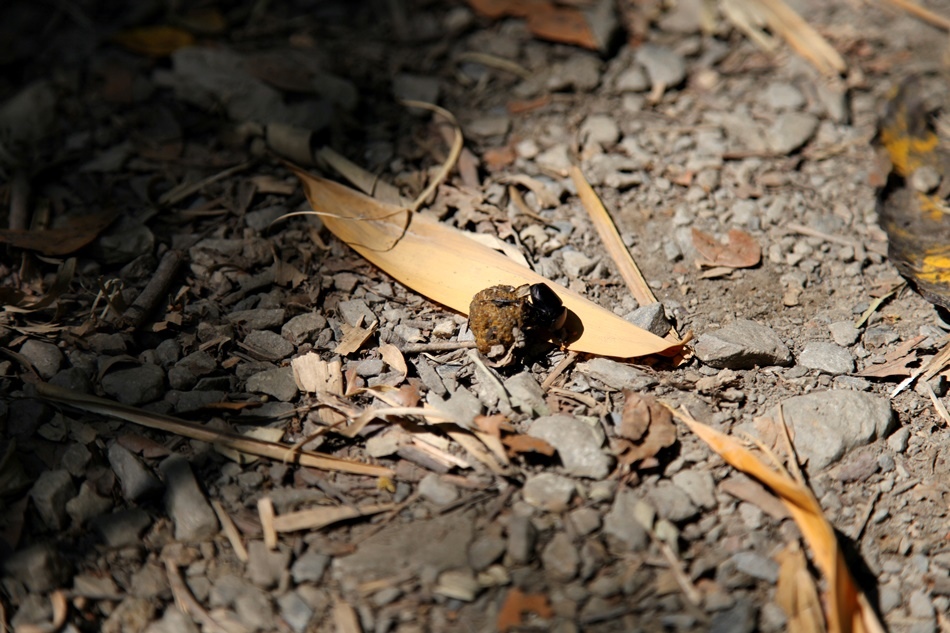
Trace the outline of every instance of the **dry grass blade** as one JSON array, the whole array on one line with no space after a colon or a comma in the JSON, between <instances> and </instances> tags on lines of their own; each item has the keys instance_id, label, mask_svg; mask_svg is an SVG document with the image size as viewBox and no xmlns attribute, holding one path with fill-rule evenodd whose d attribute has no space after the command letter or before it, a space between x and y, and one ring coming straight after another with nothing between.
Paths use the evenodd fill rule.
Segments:
<instances>
[{"instance_id":1,"label":"dry grass blade","mask_svg":"<svg viewBox=\"0 0 950 633\"><path fill-rule=\"evenodd\" d=\"M75 407L82 410L114 417L155 429L257 456L266 457L280 461L286 459L294 463L319 469L380 477L385 476L391 477L395 474L388 468L341 459L328 455L304 451L292 451L290 447L284 444L255 439L233 433L218 431L172 417L154 413L94 396L40 382L36 384L37 393L42 398Z\"/></svg>"},{"instance_id":2,"label":"dry grass blade","mask_svg":"<svg viewBox=\"0 0 950 633\"><path fill-rule=\"evenodd\" d=\"M276 532L291 532L303 530L316 530L341 521L365 516L369 516L391 510L396 507L392 502L382 504L375 504L359 507L342 506L313 508L275 516L273 523Z\"/></svg>"},{"instance_id":3,"label":"dry grass blade","mask_svg":"<svg viewBox=\"0 0 950 633\"><path fill-rule=\"evenodd\" d=\"M641 306L658 302L656 298L635 262L630 255L612 219L603 204L586 179L580 169L575 166L569 172L577 189L579 197L607 251L617 267L619 273L633 296Z\"/></svg>"},{"instance_id":4,"label":"dry grass blade","mask_svg":"<svg viewBox=\"0 0 950 633\"><path fill-rule=\"evenodd\" d=\"M697 421L684 411L673 411L675 417L685 424L727 462L735 468L753 477L771 489L788 508L814 554L815 563L828 580L829 593L825 601L827 606L826 619L830 633L883 633L884 629L851 576L839 547L833 528L825 517L817 500L809 488L793 479L787 472L780 472L768 466L737 440Z\"/></svg>"},{"instance_id":5,"label":"dry grass blade","mask_svg":"<svg viewBox=\"0 0 950 633\"><path fill-rule=\"evenodd\" d=\"M238 529L220 501L216 500L211 500L212 507L222 526L223 530L231 545L238 559L242 562L247 562L249 557L247 550L243 543Z\"/></svg>"},{"instance_id":6,"label":"dry grass blade","mask_svg":"<svg viewBox=\"0 0 950 633\"><path fill-rule=\"evenodd\" d=\"M741 30L758 45L770 52L772 48L769 38L761 29L763 25L786 41L799 54L825 75L836 76L847 72L847 65L839 53L812 27L798 14L782 0L727 0L722 4L724 12L737 28Z\"/></svg>"},{"instance_id":7,"label":"dry grass blade","mask_svg":"<svg viewBox=\"0 0 950 633\"><path fill-rule=\"evenodd\" d=\"M892 4L922 20L945 31L950 31L950 18L945 17L930 10L911 0L886 0Z\"/></svg>"},{"instance_id":8,"label":"dry grass blade","mask_svg":"<svg viewBox=\"0 0 950 633\"><path fill-rule=\"evenodd\" d=\"M424 214L414 214L405 226L406 209L383 203L337 183L294 169L304 186L308 200L329 230L372 263L405 285L434 301L467 315L472 296L487 287L502 284L517 286L524 284L546 283L560 296L568 310L574 313L584 331L568 345L568 349L595 354L627 358L656 354L672 354L679 350L680 343L667 341L635 326L578 294L527 269L505 256L470 239L462 232L442 224Z\"/></svg>"}]
</instances>

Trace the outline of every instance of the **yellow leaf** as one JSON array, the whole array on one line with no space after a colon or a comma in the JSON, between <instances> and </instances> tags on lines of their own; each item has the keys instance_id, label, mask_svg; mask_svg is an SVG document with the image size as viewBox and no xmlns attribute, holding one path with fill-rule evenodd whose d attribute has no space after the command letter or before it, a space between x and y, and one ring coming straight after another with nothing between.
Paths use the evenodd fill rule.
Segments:
<instances>
[{"instance_id":1,"label":"yellow leaf","mask_svg":"<svg viewBox=\"0 0 950 633\"><path fill-rule=\"evenodd\" d=\"M369 261L408 287L431 299L463 314L467 314L471 300L476 293L490 286L545 283L556 292L569 312L569 324L579 335L566 346L571 350L601 355L628 358L656 354L675 354L683 343L667 341L635 326L577 293L546 279L499 253L478 243L462 232L447 226L424 214L410 214L407 209L384 203L335 182L314 176L294 168L304 187L308 200L327 228Z\"/></svg>"},{"instance_id":2,"label":"yellow leaf","mask_svg":"<svg viewBox=\"0 0 950 633\"><path fill-rule=\"evenodd\" d=\"M184 47L191 46L195 41L192 34L182 29L170 26L158 25L125 30L117 34L114 39L121 46L133 52L152 57L165 57Z\"/></svg>"}]
</instances>

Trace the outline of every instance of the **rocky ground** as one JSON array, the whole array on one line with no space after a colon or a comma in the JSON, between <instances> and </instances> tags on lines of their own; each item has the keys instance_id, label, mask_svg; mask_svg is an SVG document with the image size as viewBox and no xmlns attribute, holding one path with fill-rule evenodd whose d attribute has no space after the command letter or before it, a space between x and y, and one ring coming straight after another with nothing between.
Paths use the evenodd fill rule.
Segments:
<instances>
[{"instance_id":1,"label":"rocky ground","mask_svg":"<svg viewBox=\"0 0 950 633\"><path fill-rule=\"evenodd\" d=\"M882 5L801 0L792 4L843 54L848 73L830 81L782 45L768 56L721 18L704 34L693 1L641 16L643 42L597 53L533 38L521 19L486 20L461 4L410 2L248 4L203 14L149 4L118 10L91 1L51 6L8 2L2 9L4 224L21 233L4 233L2 343L4 621L21 630L159 631L781 631L787 618L775 600L779 553L801 538L785 507L680 427L671 446L631 459L625 408L637 394L654 397L724 431L765 436L780 404L814 493L851 554L851 567L890 631L950 631L950 469L946 423L935 410L947 388L941 375L889 397L902 376L881 367L918 366L940 349L950 327L930 304L907 288L877 303L899 281L875 213L877 160L872 142L886 92L912 72L940 71L945 41L940 31ZM395 282L306 217L277 218L308 207L297 181L273 152L303 160L324 143L413 197L447 155L444 127L397 104L393 96L438 102L457 116L467 139L459 168L425 211L458 228L499 237L522 252L536 271L641 325L694 333L694 356L681 366L552 352L495 372L474 353L466 320ZM386 472L386 476L234 458L203 441L36 397L39 380L219 431L252 432ZM567 169L577 163L603 200L664 309L638 305L623 285L579 201ZM754 268L697 268L695 228L717 238L740 228L764 253ZM338 424L384 402L428 403L458 426L438 426L410 416L373 422L353 436ZM126 29L156 23L186 25L196 47L152 56ZM274 548L265 515L271 505L278 517L297 510L340 511L342 520L279 534ZM302 391L292 361L306 356L324 372L326 391ZM153 313L130 308L151 282ZM507 466L489 454L500 434ZM373 505L371 517L345 513Z\"/></svg>"}]
</instances>

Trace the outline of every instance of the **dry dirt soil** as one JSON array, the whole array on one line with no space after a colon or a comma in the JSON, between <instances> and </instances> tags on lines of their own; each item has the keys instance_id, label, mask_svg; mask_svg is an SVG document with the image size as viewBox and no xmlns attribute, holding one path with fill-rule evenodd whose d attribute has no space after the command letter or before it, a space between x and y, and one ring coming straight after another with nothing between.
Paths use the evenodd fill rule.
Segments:
<instances>
[{"instance_id":1,"label":"dry dirt soil","mask_svg":"<svg viewBox=\"0 0 950 633\"><path fill-rule=\"evenodd\" d=\"M805 474L873 608L890 631L950 631L950 470L944 377L921 380L891 397L900 380L940 351L950 326L930 303L899 283L875 209L882 171L873 139L889 91L914 73L945 82L946 33L881 2L798 0L791 3L837 50L848 68L834 78L822 74L780 40L766 53L723 16L724 2L620 2L617 13L625 29L603 52L537 39L519 17L488 19L462 3L426 0L222 3L76 2L4 3L0 11L0 168L3 204L0 381L3 621L21 631L663 631L772 632L789 626L780 591L796 547L812 555L787 510L764 487L735 470L678 422L674 434L652 397L728 434L774 440L780 404ZM494 370L473 349L467 319L397 282L328 232L319 218L281 215L311 208L281 155L333 179L341 176L313 153L329 147L412 199L447 157L452 130L429 112L404 108L397 97L438 103L456 116L466 139L459 166L420 211L456 228L498 238L543 276L632 321L692 334L696 353L684 362L593 357L553 348ZM568 174L577 165L603 201L663 309L638 305L608 256ZM724 243L729 231L761 248L761 262L746 268L699 267L696 229ZM224 451L212 432L251 433L329 456L306 467L287 450L255 460ZM410 414L385 416L349 433L366 409L432 406L446 422ZM284 522L273 544L268 517L306 510L299 530ZM828 588L813 560L796 583ZM642 451L641 426L666 446ZM305 385L299 358L320 375ZM131 28L172 26L165 37Z\"/></svg>"}]
</instances>

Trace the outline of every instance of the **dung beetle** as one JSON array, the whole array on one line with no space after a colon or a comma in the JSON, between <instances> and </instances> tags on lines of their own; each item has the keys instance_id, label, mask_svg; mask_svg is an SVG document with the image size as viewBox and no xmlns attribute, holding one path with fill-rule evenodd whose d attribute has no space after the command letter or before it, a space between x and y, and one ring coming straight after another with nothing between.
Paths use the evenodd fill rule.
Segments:
<instances>
[{"instance_id":1,"label":"dung beetle","mask_svg":"<svg viewBox=\"0 0 950 633\"><path fill-rule=\"evenodd\" d=\"M548 285L541 283L535 283L526 288L526 299L524 307L525 328L553 332L563 328L568 313L560 298Z\"/></svg>"}]
</instances>

